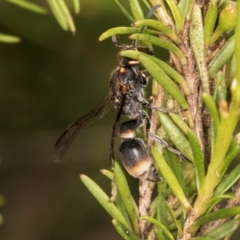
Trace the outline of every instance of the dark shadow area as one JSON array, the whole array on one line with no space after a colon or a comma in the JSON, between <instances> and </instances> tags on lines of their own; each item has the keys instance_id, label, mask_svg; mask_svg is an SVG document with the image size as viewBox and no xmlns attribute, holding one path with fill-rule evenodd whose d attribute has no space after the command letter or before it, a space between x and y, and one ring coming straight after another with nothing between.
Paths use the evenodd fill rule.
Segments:
<instances>
[{"instance_id":1,"label":"dark shadow area","mask_svg":"<svg viewBox=\"0 0 240 240\"><path fill-rule=\"evenodd\" d=\"M50 13L46 16L35 14L5 2L0 2L0 32L20 36L22 41L18 44L0 44L0 110L1 114L0 123L0 192L6 199L6 204L0 209L5 221L0 228L0 238L6 240L29 239L64 239L100 239L120 239L111 223L111 218L102 208L84 186L78 177L80 173L86 174L101 185L110 194L110 181L100 173L98 169L109 168L109 143L114 112L111 108L107 115L90 126L78 137L60 163L54 163L52 157L53 147L57 139L69 124L76 120L100 102L108 93L108 81L110 73L117 64L116 55L119 50L112 43L110 39L103 42L98 42L99 35L109 28L118 25L127 23L113 3L91 3L87 1L81 1L81 14L74 18L78 33L73 37L71 33L62 31ZM39 1L46 5L46 1Z\"/></svg>"}]
</instances>

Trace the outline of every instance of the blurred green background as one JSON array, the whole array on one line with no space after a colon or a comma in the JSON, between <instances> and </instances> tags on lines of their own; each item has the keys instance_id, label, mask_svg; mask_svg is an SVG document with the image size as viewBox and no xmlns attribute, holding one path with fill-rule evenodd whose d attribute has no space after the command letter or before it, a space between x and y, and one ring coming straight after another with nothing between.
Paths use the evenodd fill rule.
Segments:
<instances>
[{"instance_id":1,"label":"blurred green background","mask_svg":"<svg viewBox=\"0 0 240 240\"><path fill-rule=\"evenodd\" d=\"M60 163L53 163L52 153L55 142L60 135L70 123L76 120L100 102L108 93L108 81L110 73L117 64L116 55L119 50L112 43L110 39L103 42L98 42L99 35L109 28L120 25L130 25L118 10L113 1L86 1L81 1L81 13L77 16L72 12L77 29L77 33L74 38L70 32L64 32L53 17L46 1L34 1L49 10L47 16L36 14L4 1L0 1L0 32L20 36L22 41L18 44L0 44L0 192L6 199L6 203L0 210L4 218L4 222L0 227L0 239L9 240L22 239L26 240L39 239L50 240L59 239L120 239L112 226L110 217L87 190L79 179L79 174L84 173L99 183L110 194L110 183L107 178L99 173L99 169L109 168L109 143L112 123L114 118L114 110L110 110L107 115L90 126L78 137Z\"/></svg>"},{"instance_id":2,"label":"blurred green background","mask_svg":"<svg viewBox=\"0 0 240 240\"><path fill-rule=\"evenodd\" d=\"M55 142L60 135L70 123L76 120L100 102L108 93L108 81L110 73L117 64L116 55L119 50L112 43L110 39L98 43L98 37L103 32L111 27L129 25L128 21L119 11L112 0L96 1L81 0L81 14L73 17L77 28L77 34L73 37L71 33L65 32L61 29L52 15L46 1L34 1L49 10L48 15L42 16L20 8L4 1L0 1L0 32L19 36L23 40L18 44L0 44L0 192L6 199L6 203L0 210L4 218L4 222L0 227L0 239L7 240L49 240L120 239L111 223L111 219L79 180L79 174L84 173L96 181L110 194L110 183L107 178L99 173L99 169L108 168L109 164L109 142L115 110L110 110L107 115L87 128L74 142L60 163L53 163L52 153ZM138 181L128 177L135 188L136 194Z\"/></svg>"}]
</instances>

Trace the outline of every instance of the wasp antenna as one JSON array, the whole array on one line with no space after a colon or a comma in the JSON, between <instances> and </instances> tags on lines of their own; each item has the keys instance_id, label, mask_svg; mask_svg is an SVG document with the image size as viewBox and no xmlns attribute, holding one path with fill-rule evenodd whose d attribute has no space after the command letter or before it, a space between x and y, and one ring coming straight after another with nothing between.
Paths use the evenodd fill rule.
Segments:
<instances>
[{"instance_id":1,"label":"wasp antenna","mask_svg":"<svg viewBox=\"0 0 240 240\"><path fill-rule=\"evenodd\" d=\"M157 9L161 7L161 4L156 4L158 5L153 6L149 11L146 16L145 19L147 19L151 18L151 17ZM144 30L146 26L142 26L140 30L140 32L141 34Z\"/></svg>"},{"instance_id":2,"label":"wasp antenna","mask_svg":"<svg viewBox=\"0 0 240 240\"><path fill-rule=\"evenodd\" d=\"M129 45L122 43L118 42L118 38L120 38L116 35L112 36L112 41L116 47L125 48L129 47Z\"/></svg>"},{"instance_id":3,"label":"wasp antenna","mask_svg":"<svg viewBox=\"0 0 240 240\"><path fill-rule=\"evenodd\" d=\"M151 8L147 14L145 18L148 19L150 18L157 9L161 7L161 4L157 4Z\"/></svg>"},{"instance_id":4,"label":"wasp antenna","mask_svg":"<svg viewBox=\"0 0 240 240\"><path fill-rule=\"evenodd\" d=\"M124 48L135 47L136 47L136 40L133 40L133 41L132 45L128 45L123 43L118 42L119 38L117 35L113 35L115 36L112 36L112 41L116 47ZM158 5L153 6L147 14L145 19L149 19L160 6L161 8L161 4L156 4ZM139 32L140 33L142 33L146 27L147 26L142 26Z\"/></svg>"}]
</instances>

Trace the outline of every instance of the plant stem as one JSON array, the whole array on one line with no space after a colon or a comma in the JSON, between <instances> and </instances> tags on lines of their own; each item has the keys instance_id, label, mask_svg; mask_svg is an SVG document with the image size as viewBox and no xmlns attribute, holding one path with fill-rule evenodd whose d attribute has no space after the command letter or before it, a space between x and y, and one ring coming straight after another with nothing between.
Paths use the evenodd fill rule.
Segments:
<instances>
[{"instance_id":1,"label":"plant stem","mask_svg":"<svg viewBox=\"0 0 240 240\"><path fill-rule=\"evenodd\" d=\"M230 109L226 117L222 117L220 123L218 130L216 141L213 154L208 170L203 186L200 190L199 195L195 203L194 208L195 211L198 216L202 215L207 209L209 205L210 200L213 195L213 191L221 179L222 172L225 168L224 161L226 154L230 144L233 132L237 124L238 120L238 110L233 105Z\"/></svg>"}]
</instances>

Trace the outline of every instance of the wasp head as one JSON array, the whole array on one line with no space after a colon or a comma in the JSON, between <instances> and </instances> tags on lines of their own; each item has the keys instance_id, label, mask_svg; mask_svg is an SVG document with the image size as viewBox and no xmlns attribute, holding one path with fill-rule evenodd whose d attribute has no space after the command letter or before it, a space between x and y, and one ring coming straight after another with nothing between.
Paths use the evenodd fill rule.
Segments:
<instances>
[{"instance_id":1,"label":"wasp head","mask_svg":"<svg viewBox=\"0 0 240 240\"><path fill-rule=\"evenodd\" d=\"M154 55L154 52L149 47L141 46L136 46L138 47L133 46L129 46L124 48L118 53L117 58L120 66L126 67L127 66L131 66L135 67L140 65L140 61L136 59L131 58L122 56L121 53L121 52L129 50L134 50L140 52L145 53L149 55Z\"/></svg>"}]
</instances>

